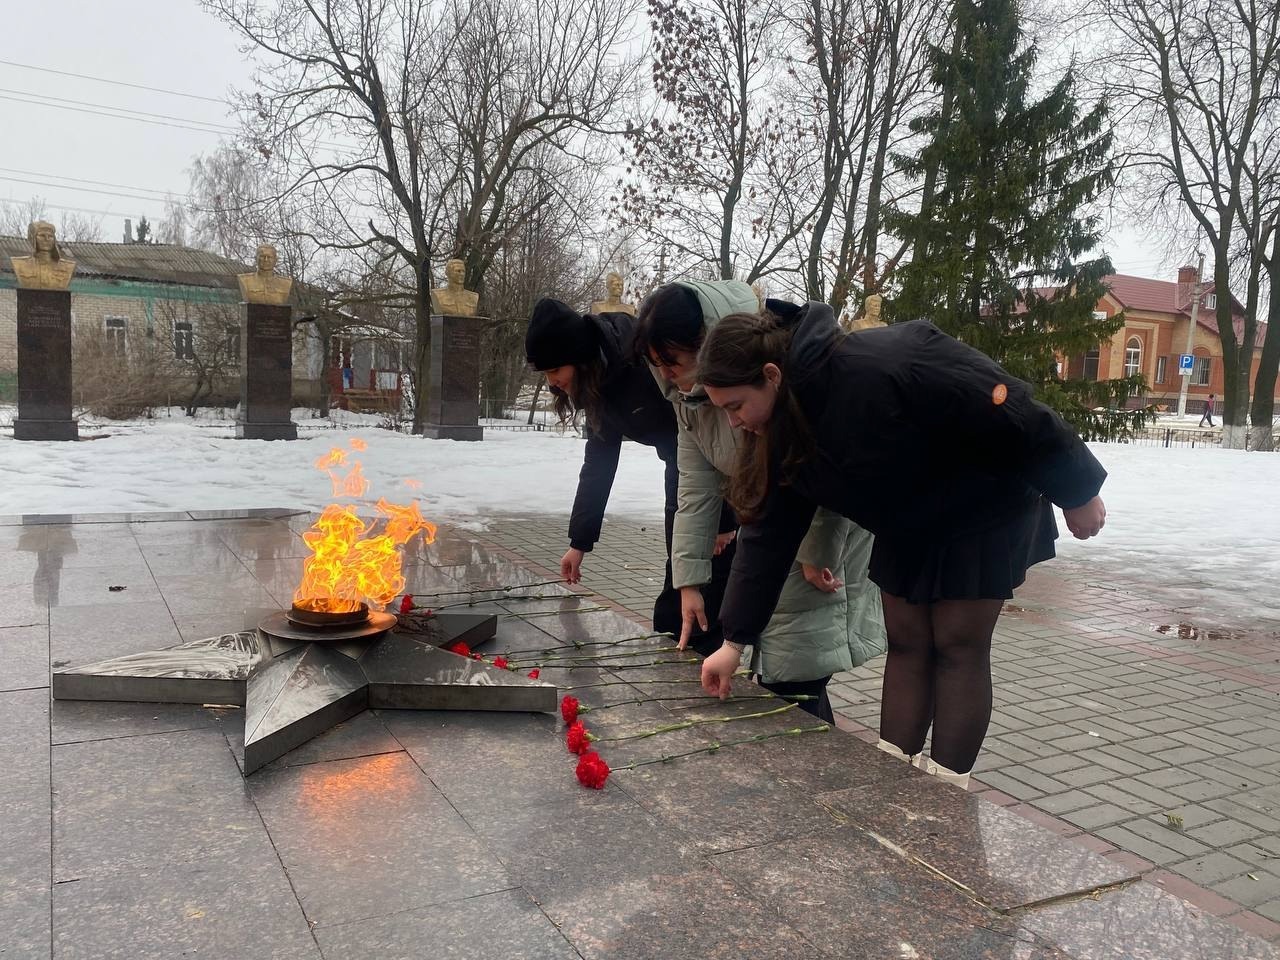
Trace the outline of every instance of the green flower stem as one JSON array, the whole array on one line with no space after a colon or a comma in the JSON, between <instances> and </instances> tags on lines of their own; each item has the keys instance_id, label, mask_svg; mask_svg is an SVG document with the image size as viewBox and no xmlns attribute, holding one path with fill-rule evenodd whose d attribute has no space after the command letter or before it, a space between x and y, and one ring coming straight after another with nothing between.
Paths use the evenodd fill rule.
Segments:
<instances>
[{"instance_id":1,"label":"green flower stem","mask_svg":"<svg viewBox=\"0 0 1280 960\"><path fill-rule=\"evenodd\" d=\"M725 747L761 742L775 738L786 736L797 736L805 734L829 731L830 726L824 723L813 727L799 727L777 732L762 734L739 740L717 742L705 747L674 754L666 754L658 757L639 760L623 765L611 768L612 772L634 769L641 766L666 762L705 753L713 753Z\"/></svg>"},{"instance_id":2,"label":"green flower stem","mask_svg":"<svg viewBox=\"0 0 1280 960\"><path fill-rule=\"evenodd\" d=\"M505 592L568 583L564 578L552 580L540 581L527 584L515 584L502 586L473 588L453 591L440 591L429 593L412 593L413 598L424 597L458 596L479 593ZM415 608L422 606L415 603Z\"/></svg>"},{"instance_id":3,"label":"green flower stem","mask_svg":"<svg viewBox=\"0 0 1280 960\"><path fill-rule=\"evenodd\" d=\"M701 679L673 679L667 680L657 679L649 680L613 680L601 681L561 688L567 690L574 690L613 685L676 684L694 683L701 684ZM733 677L745 677L749 675L750 671L744 669L734 673Z\"/></svg>"},{"instance_id":4,"label":"green flower stem","mask_svg":"<svg viewBox=\"0 0 1280 960\"><path fill-rule=\"evenodd\" d=\"M767 717L783 713L797 707L798 703L789 703L775 709L748 714L723 717L715 717L683 721L676 723L663 725L640 733L610 737L588 737L594 742L615 742L642 739L670 732L674 732L700 725L726 723Z\"/></svg>"},{"instance_id":5,"label":"green flower stem","mask_svg":"<svg viewBox=\"0 0 1280 960\"><path fill-rule=\"evenodd\" d=\"M523 619L546 616L557 616L571 614L580 614L590 612L594 612L607 611L609 608L602 606L592 606L569 610L541 611L518 613L506 613L499 615L505 618L516 618Z\"/></svg>"},{"instance_id":6,"label":"green flower stem","mask_svg":"<svg viewBox=\"0 0 1280 960\"><path fill-rule=\"evenodd\" d=\"M598 663L602 666L608 666L608 662L600 662L606 659L610 662L620 658L626 658L663 653L679 652L679 648L675 646L667 647L653 647L624 652L612 653L608 652L580 657L559 657L526 659L522 658L509 658L512 663L528 666L540 666L544 664L563 663Z\"/></svg>"},{"instance_id":7,"label":"green flower stem","mask_svg":"<svg viewBox=\"0 0 1280 960\"><path fill-rule=\"evenodd\" d=\"M670 701L683 701L687 700L706 701L713 699L704 693L691 695L641 698L635 698L611 703L599 706L591 706L580 704L578 708L580 713L597 712L621 706ZM796 695L784 697L771 693L767 694L730 697L730 702L737 702L749 700L770 700L785 699L791 701L813 700L818 698L811 695ZM671 709L684 709L697 708L704 703L695 703L684 707L676 707Z\"/></svg>"},{"instance_id":8,"label":"green flower stem","mask_svg":"<svg viewBox=\"0 0 1280 960\"><path fill-rule=\"evenodd\" d=\"M617 670L636 669L655 665L685 663L700 663L701 659L696 658L680 659L654 660L643 663L632 663L614 664L610 663L600 664L601 669ZM588 663L548 664L540 669L583 669L589 667L594 661Z\"/></svg>"},{"instance_id":9,"label":"green flower stem","mask_svg":"<svg viewBox=\"0 0 1280 960\"><path fill-rule=\"evenodd\" d=\"M578 641L532 650L509 651L504 654L510 658L526 658L535 654L540 654L563 650L580 650L587 647L620 645L627 642L647 640L666 637L673 638L673 633L651 633L650 634L631 636L611 640L593 641Z\"/></svg>"},{"instance_id":10,"label":"green flower stem","mask_svg":"<svg viewBox=\"0 0 1280 960\"><path fill-rule=\"evenodd\" d=\"M482 603L508 602L518 600L555 600L566 599L570 596L575 597L583 597L597 595L593 592L568 595L544 595L540 594L518 595L510 595L498 598L496 597L458 601L440 605L432 609L439 611L459 607L473 607Z\"/></svg>"}]
</instances>

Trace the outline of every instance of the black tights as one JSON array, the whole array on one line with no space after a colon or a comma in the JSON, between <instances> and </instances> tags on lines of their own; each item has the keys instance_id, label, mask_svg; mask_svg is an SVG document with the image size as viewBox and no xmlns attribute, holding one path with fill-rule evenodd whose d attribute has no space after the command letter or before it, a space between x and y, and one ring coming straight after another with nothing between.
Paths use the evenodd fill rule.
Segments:
<instances>
[{"instance_id":1,"label":"black tights","mask_svg":"<svg viewBox=\"0 0 1280 960\"><path fill-rule=\"evenodd\" d=\"M763 688L783 697L809 696L815 699L797 701L800 708L828 723L834 725L834 716L826 688L831 678L828 676L806 681L784 681L765 683L757 675L754 679Z\"/></svg>"},{"instance_id":2,"label":"black tights","mask_svg":"<svg viewBox=\"0 0 1280 960\"><path fill-rule=\"evenodd\" d=\"M883 608L888 641L882 696L880 736L910 756L922 750L929 727L933 727L931 758L941 765L958 773L971 771L986 734L992 710L990 655L992 634L1004 602L999 600L946 600L916 605L882 591Z\"/></svg>"}]
</instances>

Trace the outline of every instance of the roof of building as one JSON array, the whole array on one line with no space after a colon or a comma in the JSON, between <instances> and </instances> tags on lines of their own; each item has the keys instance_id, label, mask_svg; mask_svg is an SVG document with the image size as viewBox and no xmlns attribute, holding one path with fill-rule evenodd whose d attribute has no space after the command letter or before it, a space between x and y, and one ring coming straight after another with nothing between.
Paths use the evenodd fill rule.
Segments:
<instances>
[{"instance_id":1,"label":"roof of building","mask_svg":"<svg viewBox=\"0 0 1280 960\"><path fill-rule=\"evenodd\" d=\"M238 289L236 275L252 271L252 267L209 252L178 245L145 243L58 242L62 255L76 261L76 276L231 289ZM31 249L26 238L0 237L0 273L13 273L9 257L30 255Z\"/></svg>"}]
</instances>

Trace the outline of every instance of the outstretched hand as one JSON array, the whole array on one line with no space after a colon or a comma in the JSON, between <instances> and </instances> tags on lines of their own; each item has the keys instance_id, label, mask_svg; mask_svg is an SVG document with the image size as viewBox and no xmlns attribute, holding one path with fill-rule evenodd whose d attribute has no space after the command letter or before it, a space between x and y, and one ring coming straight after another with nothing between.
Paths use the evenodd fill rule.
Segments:
<instances>
[{"instance_id":1,"label":"outstretched hand","mask_svg":"<svg viewBox=\"0 0 1280 960\"><path fill-rule=\"evenodd\" d=\"M704 690L710 695L725 699L730 695L732 675L738 670L741 660L741 652L726 643L703 661L701 671L701 683Z\"/></svg>"},{"instance_id":2,"label":"outstretched hand","mask_svg":"<svg viewBox=\"0 0 1280 960\"><path fill-rule=\"evenodd\" d=\"M1069 530L1076 539L1085 540L1097 535L1104 528L1106 517L1106 511L1105 506L1100 496L1096 496L1091 500L1079 507L1063 510L1064 519Z\"/></svg>"},{"instance_id":3,"label":"outstretched hand","mask_svg":"<svg viewBox=\"0 0 1280 960\"><path fill-rule=\"evenodd\" d=\"M708 629L708 624L705 607L705 602L700 587L694 586L681 587L682 627L681 633L678 643L678 650L685 650L694 630L695 625L705 633Z\"/></svg>"},{"instance_id":4,"label":"outstretched hand","mask_svg":"<svg viewBox=\"0 0 1280 960\"><path fill-rule=\"evenodd\" d=\"M561 576L568 584L575 585L581 581L581 566L584 556L584 551L571 547L562 557L560 565Z\"/></svg>"}]
</instances>

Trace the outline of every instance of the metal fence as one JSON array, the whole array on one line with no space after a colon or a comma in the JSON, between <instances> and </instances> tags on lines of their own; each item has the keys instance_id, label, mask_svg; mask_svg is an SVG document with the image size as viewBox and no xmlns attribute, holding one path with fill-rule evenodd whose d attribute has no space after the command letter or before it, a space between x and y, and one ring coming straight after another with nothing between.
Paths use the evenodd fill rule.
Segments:
<instances>
[{"instance_id":1,"label":"metal fence","mask_svg":"<svg viewBox=\"0 0 1280 960\"><path fill-rule=\"evenodd\" d=\"M1124 443L1133 445L1172 448L1220 448L1222 444L1222 429L1203 429L1187 427L1162 427L1157 425L1140 430L1123 439L1098 442ZM1273 450L1280 449L1280 431L1273 434ZM1251 433L1246 433L1246 450L1251 449L1252 439Z\"/></svg>"}]
</instances>

